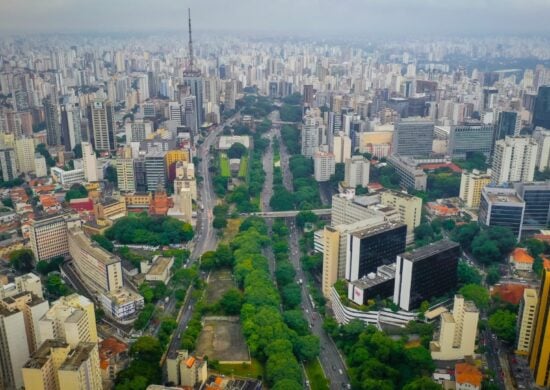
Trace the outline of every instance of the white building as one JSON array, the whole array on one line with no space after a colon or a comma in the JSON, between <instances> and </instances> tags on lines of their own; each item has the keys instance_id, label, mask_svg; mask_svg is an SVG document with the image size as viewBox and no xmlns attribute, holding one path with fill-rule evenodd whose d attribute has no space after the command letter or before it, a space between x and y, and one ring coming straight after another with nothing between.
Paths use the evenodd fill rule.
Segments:
<instances>
[{"instance_id":1,"label":"white building","mask_svg":"<svg viewBox=\"0 0 550 390\"><path fill-rule=\"evenodd\" d=\"M301 136L302 134L301 154L307 157L312 157L318 149L320 145L325 144L329 141L325 139L326 128L324 124L319 110L311 110L303 117L303 122Z\"/></svg>"},{"instance_id":2,"label":"white building","mask_svg":"<svg viewBox=\"0 0 550 390\"><path fill-rule=\"evenodd\" d=\"M329 180L331 176L335 173L335 161L334 154L330 152L326 151L316 151L313 156L314 166L314 177L317 182L325 182Z\"/></svg>"},{"instance_id":3,"label":"white building","mask_svg":"<svg viewBox=\"0 0 550 390\"><path fill-rule=\"evenodd\" d=\"M532 138L526 137L507 137L503 140L496 141L494 150L491 179L496 184L512 182L528 182L533 181L534 173L537 161L538 144Z\"/></svg>"},{"instance_id":4,"label":"white building","mask_svg":"<svg viewBox=\"0 0 550 390\"><path fill-rule=\"evenodd\" d=\"M74 184L81 184L85 180L84 175L84 169L77 169L66 171L60 168L56 167L51 167L51 174L55 181L61 184L66 187L69 187Z\"/></svg>"},{"instance_id":5,"label":"white building","mask_svg":"<svg viewBox=\"0 0 550 390\"><path fill-rule=\"evenodd\" d=\"M38 177L43 177L47 176L47 166L45 157L39 153L35 153L34 156L35 175Z\"/></svg>"},{"instance_id":6,"label":"white building","mask_svg":"<svg viewBox=\"0 0 550 390\"><path fill-rule=\"evenodd\" d=\"M135 121L126 123L125 126L126 143L135 142L140 142L144 140L149 137L152 133L152 123L149 121L136 119ZM181 110L180 115L181 117Z\"/></svg>"},{"instance_id":7,"label":"white building","mask_svg":"<svg viewBox=\"0 0 550 390\"><path fill-rule=\"evenodd\" d=\"M337 136L334 136L333 143L333 148L335 159L335 163L342 163L351 157L351 141L350 137L346 135L341 131Z\"/></svg>"},{"instance_id":8,"label":"white building","mask_svg":"<svg viewBox=\"0 0 550 390\"><path fill-rule=\"evenodd\" d=\"M346 186L355 188L359 186L366 188L369 182L370 163L367 159L362 156L353 156L345 160L345 180Z\"/></svg>"},{"instance_id":9,"label":"white building","mask_svg":"<svg viewBox=\"0 0 550 390\"><path fill-rule=\"evenodd\" d=\"M85 180L89 182L98 182L98 169L97 158L94 150L91 143L86 142L82 142L81 147L82 145L82 155L84 175Z\"/></svg>"},{"instance_id":10,"label":"white building","mask_svg":"<svg viewBox=\"0 0 550 390\"><path fill-rule=\"evenodd\" d=\"M540 127L537 127L533 134L533 139L537 142L538 146L537 155L537 166L539 171L542 172L549 167L550 159L550 131Z\"/></svg>"}]
</instances>

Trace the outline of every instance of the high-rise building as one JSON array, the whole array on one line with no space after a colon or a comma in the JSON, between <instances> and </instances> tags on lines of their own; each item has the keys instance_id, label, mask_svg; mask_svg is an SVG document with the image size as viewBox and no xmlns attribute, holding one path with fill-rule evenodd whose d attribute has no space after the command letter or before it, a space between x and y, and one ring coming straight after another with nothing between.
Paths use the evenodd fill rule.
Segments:
<instances>
[{"instance_id":1,"label":"high-rise building","mask_svg":"<svg viewBox=\"0 0 550 390\"><path fill-rule=\"evenodd\" d=\"M35 152L34 157L35 175L38 177L43 177L47 176L48 172L47 169L47 165L45 157L41 154L40 153L36 153Z\"/></svg>"},{"instance_id":2,"label":"high-rise building","mask_svg":"<svg viewBox=\"0 0 550 390\"><path fill-rule=\"evenodd\" d=\"M43 315L37 323L37 329L40 334L40 340L56 339L67 343L73 348L77 346L79 342L87 342L98 343L98 338L97 333L95 311L93 302L81 295L75 293L68 296L63 297L52 303L52 306Z\"/></svg>"},{"instance_id":3,"label":"high-rise building","mask_svg":"<svg viewBox=\"0 0 550 390\"><path fill-rule=\"evenodd\" d=\"M509 228L519 240L521 233L524 216L525 206L525 202L519 197L514 189L508 188L498 188L484 187L482 191L478 219L480 224L486 226L497 226Z\"/></svg>"},{"instance_id":4,"label":"high-rise building","mask_svg":"<svg viewBox=\"0 0 550 390\"><path fill-rule=\"evenodd\" d=\"M43 294L42 285L41 281L39 277L33 273L30 273L15 277L14 283L9 283L0 287L0 299L2 299L16 295L25 292L29 292L33 294L42 299L43 299Z\"/></svg>"},{"instance_id":5,"label":"high-rise building","mask_svg":"<svg viewBox=\"0 0 550 390\"><path fill-rule=\"evenodd\" d=\"M322 151L320 150L315 152L313 156L314 168L314 177L317 182L325 182L329 180L331 176L335 173L335 158L333 153L326 151Z\"/></svg>"},{"instance_id":6,"label":"high-rise building","mask_svg":"<svg viewBox=\"0 0 550 390\"><path fill-rule=\"evenodd\" d=\"M80 219L78 215L74 216L67 214L58 214L60 215L48 216L41 218L35 219L30 226L30 245L35 257L36 261L49 260L58 256L65 256L69 254L68 237L68 226L80 226Z\"/></svg>"},{"instance_id":7,"label":"high-rise building","mask_svg":"<svg viewBox=\"0 0 550 390\"><path fill-rule=\"evenodd\" d=\"M550 323L549 319L550 313L550 269L545 267L542 272L541 283L537 299L538 303L536 311L532 340L529 351L529 363L536 385L547 388L550 384L550 377L548 374L550 371Z\"/></svg>"},{"instance_id":8,"label":"high-rise building","mask_svg":"<svg viewBox=\"0 0 550 390\"><path fill-rule=\"evenodd\" d=\"M313 85L309 84L305 84L303 87L303 102L311 107L313 105L314 97L314 90Z\"/></svg>"},{"instance_id":9,"label":"high-rise building","mask_svg":"<svg viewBox=\"0 0 550 390\"><path fill-rule=\"evenodd\" d=\"M547 130L541 127L537 127L533 133L533 139L537 142L538 146L537 153L537 159L536 165L538 168L539 172L544 172L550 165L550 130Z\"/></svg>"},{"instance_id":10,"label":"high-rise building","mask_svg":"<svg viewBox=\"0 0 550 390\"><path fill-rule=\"evenodd\" d=\"M145 159L134 159L133 163L134 175L135 184L136 192L143 193L147 192L147 181L146 170Z\"/></svg>"},{"instance_id":11,"label":"high-rise building","mask_svg":"<svg viewBox=\"0 0 550 390\"><path fill-rule=\"evenodd\" d=\"M407 225L407 242L410 243L414 238L414 229L419 226L421 222L422 204L422 199L418 197L402 192L390 190L381 191L380 200L382 205L390 206L396 210L397 210L399 217L399 221Z\"/></svg>"},{"instance_id":12,"label":"high-rise building","mask_svg":"<svg viewBox=\"0 0 550 390\"><path fill-rule=\"evenodd\" d=\"M197 113L198 108L197 104L197 100L195 96L187 96L182 99L183 107L182 106L183 112L183 124L188 127L190 131L192 136L196 136L202 123L198 122Z\"/></svg>"},{"instance_id":13,"label":"high-rise building","mask_svg":"<svg viewBox=\"0 0 550 390\"><path fill-rule=\"evenodd\" d=\"M429 156L432 152L432 146L434 135L434 122L429 121L424 118L401 118L396 124L393 139L393 153L404 156Z\"/></svg>"},{"instance_id":14,"label":"high-rise building","mask_svg":"<svg viewBox=\"0 0 550 390\"><path fill-rule=\"evenodd\" d=\"M351 145L352 143L350 137L346 135L341 131L338 135L334 136L333 141L333 151L335 158L335 163L343 163L351 157Z\"/></svg>"},{"instance_id":15,"label":"high-rise building","mask_svg":"<svg viewBox=\"0 0 550 390\"><path fill-rule=\"evenodd\" d=\"M82 155L84 175L85 180L89 182L98 182L98 175L97 158L94 150L91 144L87 142L82 142Z\"/></svg>"},{"instance_id":16,"label":"high-rise building","mask_svg":"<svg viewBox=\"0 0 550 390\"><path fill-rule=\"evenodd\" d=\"M47 311L49 306L48 302L29 292L22 292L13 296L0 300L0 388L5 389L20 389L23 385L23 380L21 372L21 368L32 353L38 348L41 339L37 333L37 326L39 318Z\"/></svg>"},{"instance_id":17,"label":"high-rise building","mask_svg":"<svg viewBox=\"0 0 550 390\"><path fill-rule=\"evenodd\" d=\"M190 155L189 150L180 149L171 150L165 153L166 177L170 177L173 179L175 175L175 166L176 162L181 161L190 161Z\"/></svg>"},{"instance_id":18,"label":"high-rise building","mask_svg":"<svg viewBox=\"0 0 550 390\"><path fill-rule=\"evenodd\" d=\"M131 147L125 146L122 151L121 155L117 156L115 161L115 165L117 173L117 186L120 191L129 192L136 192L134 169L134 161L132 157L132 152Z\"/></svg>"},{"instance_id":19,"label":"high-rise building","mask_svg":"<svg viewBox=\"0 0 550 390\"><path fill-rule=\"evenodd\" d=\"M89 130L91 137L91 142L95 150L100 151L113 151L116 147L116 142L114 132L114 109L111 102L106 99L96 99L88 105L87 112Z\"/></svg>"},{"instance_id":20,"label":"high-rise building","mask_svg":"<svg viewBox=\"0 0 550 390\"><path fill-rule=\"evenodd\" d=\"M137 119L131 122L126 122L125 127L126 143L135 142L140 142L148 138L152 133L152 124L150 121L146 121Z\"/></svg>"},{"instance_id":21,"label":"high-rise building","mask_svg":"<svg viewBox=\"0 0 550 390\"><path fill-rule=\"evenodd\" d=\"M499 115L495 130L495 141L501 140L508 136L509 137L519 136L521 129L521 118L519 112L509 111L502 111Z\"/></svg>"},{"instance_id":22,"label":"high-rise building","mask_svg":"<svg viewBox=\"0 0 550 390\"><path fill-rule=\"evenodd\" d=\"M147 191L152 191L156 190L159 186L165 189L166 183L166 179L165 156L166 152L158 151L149 151L145 156L145 171L147 187Z\"/></svg>"},{"instance_id":23,"label":"high-rise building","mask_svg":"<svg viewBox=\"0 0 550 390\"><path fill-rule=\"evenodd\" d=\"M73 347L60 340L48 339L40 347L24 365L21 369L25 388L30 389L53 390L99 390L103 389L100 368L100 362L97 343L85 342L79 343Z\"/></svg>"},{"instance_id":24,"label":"high-rise building","mask_svg":"<svg viewBox=\"0 0 550 390\"><path fill-rule=\"evenodd\" d=\"M35 147L35 143L33 138L26 138L22 138L16 139L15 144L16 160L19 172L28 174L35 171L34 161Z\"/></svg>"},{"instance_id":25,"label":"high-rise building","mask_svg":"<svg viewBox=\"0 0 550 390\"><path fill-rule=\"evenodd\" d=\"M441 314L441 325L438 340L430 342L430 349L433 360L456 360L463 359L467 356L473 356L475 352L475 345L479 315L479 311L473 302L469 301L465 301L461 295L455 295L453 309L453 313L445 312Z\"/></svg>"},{"instance_id":26,"label":"high-rise building","mask_svg":"<svg viewBox=\"0 0 550 390\"><path fill-rule=\"evenodd\" d=\"M404 251L406 246L406 236L407 232L406 225L401 223L384 222L359 230L355 231L347 235L347 250L345 276L348 281L354 281L376 271L379 266L395 262L396 256Z\"/></svg>"},{"instance_id":27,"label":"high-rise building","mask_svg":"<svg viewBox=\"0 0 550 390\"><path fill-rule=\"evenodd\" d=\"M314 153L318 150L320 145L327 142L325 136L326 129L323 123L323 119L321 118L319 110L309 110L303 119L302 132L301 154L307 157L313 157Z\"/></svg>"},{"instance_id":28,"label":"high-rise building","mask_svg":"<svg viewBox=\"0 0 550 390\"><path fill-rule=\"evenodd\" d=\"M425 191L427 187L427 174L422 169L418 168L412 160L397 155L393 155L388 158L388 164L395 169L400 178L400 186L403 188L408 189L412 188L416 190Z\"/></svg>"},{"instance_id":29,"label":"high-rise building","mask_svg":"<svg viewBox=\"0 0 550 390\"><path fill-rule=\"evenodd\" d=\"M366 188L369 182L370 168L370 163L365 157L361 156L353 156L345 160L345 185L351 187L355 188L359 186Z\"/></svg>"},{"instance_id":30,"label":"high-rise building","mask_svg":"<svg viewBox=\"0 0 550 390\"><path fill-rule=\"evenodd\" d=\"M550 223L550 182L537 182L525 183L522 182L513 184L518 195L525 203L525 208L522 226L522 230L535 230L544 229Z\"/></svg>"},{"instance_id":31,"label":"high-rise building","mask_svg":"<svg viewBox=\"0 0 550 390\"><path fill-rule=\"evenodd\" d=\"M460 255L460 246L456 243L446 240L441 240L431 244L397 256L395 289L394 290L393 302L404 310L408 311L418 308L423 301L428 301L432 298L442 296L457 287L457 275L458 259Z\"/></svg>"},{"instance_id":32,"label":"high-rise building","mask_svg":"<svg viewBox=\"0 0 550 390\"><path fill-rule=\"evenodd\" d=\"M490 156L492 150L493 142L494 127L491 125L486 125L478 123L468 123L464 125L456 126L451 127L450 131L448 147L448 154L453 158L466 158L469 153L476 152L483 153L486 157Z\"/></svg>"},{"instance_id":33,"label":"high-rise building","mask_svg":"<svg viewBox=\"0 0 550 390\"><path fill-rule=\"evenodd\" d=\"M169 117L168 115L169 120L175 121L177 125L183 125L182 105L177 102L170 102L168 106L168 111Z\"/></svg>"},{"instance_id":34,"label":"high-rise building","mask_svg":"<svg viewBox=\"0 0 550 390\"><path fill-rule=\"evenodd\" d=\"M482 189L491 182L491 173L490 171L483 173L475 169L470 172L465 170L462 172L459 198L465 203L468 208L476 209L479 207Z\"/></svg>"},{"instance_id":35,"label":"high-rise building","mask_svg":"<svg viewBox=\"0 0 550 390\"><path fill-rule=\"evenodd\" d=\"M66 151L73 150L75 146L82 142L81 117L80 109L78 104L67 103L60 105L61 115L61 127L62 141Z\"/></svg>"},{"instance_id":36,"label":"high-rise building","mask_svg":"<svg viewBox=\"0 0 550 390\"><path fill-rule=\"evenodd\" d=\"M540 126L550 130L550 86L548 85L546 86L539 86L538 92L535 103L535 106L533 114L533 126Z\"/></svg>"},{"instance_id":37,"label":"high-rise building","mask_svg":"<svg viewBox=\"0 0 550 390\"><path fill-rule=\"evenodd\" d=\"M496 184L500 184L512 182L528 182L533 180L537 159L538 144L532 138L526 137L507 137L503 140L496 141L493 157L492 170L492 181Z\"/></svg>"},{"instance_id":38,"label":"high-rise building","mask_svg":"<svg viewBox=\"0 0 550 390\"><path fill-rule=\"evenodd\" d=\"M47 142L48 146L62 145L61 133L61 129L58 110L57 106L51 97L48 97L43 100L44 114L45 112Z\"/></svg>"},{"instance_id":39,"label":"high-rise building","mask_svg":"<svg viewBox=\"0 0 550 390\"><path fill-rule=\"evenodd\" d=\"M14 148L2 148L0 151L0 168L2 175L3 181L10 181L15 179L18 175L16 155Z\"/></svg>"},{"instance_id":40,"label":"high-rise building","mask_svg":"<svg viewBox=\"0 0 550 390\"><path fill-rule=\"evenodd\" d=\"M517 329L516 352L523 355L528 355L531 345L536 324L536 312L538 300L536 289L526 288L523 293L523 296L519 307L517 319Z\"/></svg>"}]
</instances>

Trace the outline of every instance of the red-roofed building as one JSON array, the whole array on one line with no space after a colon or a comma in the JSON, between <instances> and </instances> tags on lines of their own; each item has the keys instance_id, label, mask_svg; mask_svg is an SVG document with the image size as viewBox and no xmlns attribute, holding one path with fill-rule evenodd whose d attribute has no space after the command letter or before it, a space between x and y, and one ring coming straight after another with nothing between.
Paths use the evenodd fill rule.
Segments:
<instances>
[{"instance_id":1,"label":"red-roofed building","mask_svg":"<svg viewBox=\"0 0 550 390\"><path fill-rule=\"evenodd\" d=\"M94 206L94 204L92 200L88 198L80 198L78 199L71 199L69 203L70 208L78 212L82 212L85 211L89 212L93 212Z\"/></svg>"},{"instance_id":2,"label":"red-roofed building","mask_svg":"<svg viewBox=\"0 0 550 390\"><path fill-rule=\"evenodd\" d=\"M515 248L513 252L511 253L509 258L510 262L515 269L519 271L525 271L529 272L532 271L533 264L535 259L531 256L529 254L525 248Z\"/></svg>"},{"instance_id":3,"label":"red-roofed building","mask_svg":"<svg viewBox=\"0 0 550 390\"><path fill-rule=\"evenodd\" d=\"M433 171L437 169L443 168L447 168L451 170L456 173L462 173L462 169L455 164L453 163L431 163L427 164L421 164L417 167L425 171Z\"/></svg>"},{"instance_id":4,"label":"red-roofed building","mask_svg":"<svg viewBox=\"0 0 550 390\"><path fill-rule=\"evenodd\" d=\"M527 286L520 284L509 283L507 284L502 284L494 286L491 292L491 296L498 296L502 300L509 303L514 304L519 304L523 296L525 288L527 288Z\"/></svg>"},{"instance_id":5,"label":"red-roofed building","mask_svg":"<svg viewBox=\"0 0 550 390\"><path fill-rule=\"evenodd\" d=\"M476 366L466 363L457 363L455 366L455 374L456 390L477 390L481 389L482 374Z\"/></svg>"},{"instance_id":6,"label":"red-roofed building","mask_svg":"<svg viewBox=\"0 0 550 390\"><path fill-rule=\"evenodd\" d=\"M129 361L127 353L128 349L128 345L120 341L113 337L111 337L102 341L99 345L99 351L100 363L102 378L105 381L112 381L121 370L127 367Z\"/></svg>"}]
</instances>

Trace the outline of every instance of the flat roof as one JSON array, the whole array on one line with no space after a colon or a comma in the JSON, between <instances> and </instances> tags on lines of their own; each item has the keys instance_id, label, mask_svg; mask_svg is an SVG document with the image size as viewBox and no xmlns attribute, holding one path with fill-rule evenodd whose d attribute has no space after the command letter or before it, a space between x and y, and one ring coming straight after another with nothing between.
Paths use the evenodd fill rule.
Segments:
<instances>
[{"instance_id":1,"label":"flat roof","mask_svg":"<svg viewBox=\"0 0 550 390\"><path fill-rule=\"evenodd\" d=\"M116 256L107 251L97 244L97 243L86 236L82 229L78 228L69 228L69 233L72 237L78 244L78 246L86 250L92 256L98 261L106 265L114 264L115 263L120 262L120 259Z\"/></svg>"},{"instance_id":2,"label":"flat roof","mask_svg":"<svg viewBox=\"0 0 550 390\"><path fill-rule=\"evenodd\" d=\"M87 361L90 357L90 355L94 348L98 345L94 343L88 343L80 342L73 351L71 351L65 362L61 365L60 370L67 371L75 371L79 369L83 362Z\"/></svg>"},{"instance_id":3,"label":"flat roof","mask_svg":"<svg viewBox=\"0 0 550 390\"><path fill-rule=\"evenodd\" d=\"M147 273L147 274L154 275L159 275L165 272L166 269L173 260L173 257L170 257L158 256L154 261L153 265L151 267Z\"/></svg>"},{"instance_id":4,"label":"flat roof","mask_svg":"<svg viewBox=\"0 0 550 390\"><path fill-rule=\"evenodd\" d=\"M422 260L435 254L446 250L454 248L459 246L459 244L449 240L444 239L425 246L402 254L401 257L414 262L417 261Z\"/></svg>"},{"instance_id":5,"label":"flat roof","mask_svg":"<svg viewBox=\"0 0 550 390\"><path fill-rule=\"evenodd\" d=\"M394 223L386 221L386 222L352 232L351 235L360 239L387 231L407 225L399 222L394 222Z\"/></svg>"}]
</instances>

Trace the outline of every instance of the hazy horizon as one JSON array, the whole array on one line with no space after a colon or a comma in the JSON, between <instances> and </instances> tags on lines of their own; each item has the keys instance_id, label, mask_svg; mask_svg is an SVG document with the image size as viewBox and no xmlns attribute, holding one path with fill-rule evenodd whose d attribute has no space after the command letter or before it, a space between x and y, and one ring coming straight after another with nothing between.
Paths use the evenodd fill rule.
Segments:
<instances>
[{"instance_id":1,"label":"hazy horizon","mask_svg":"<svg viewBox=\"0 0 550 390\"><path fill-rule=\"evenodd\" d=\"M546 20L550 12L550 0L466 0L459 2L428 0L342 0L338 1L318 0L241 0L230 2L223 0L192 0L188 1L160 0L153 2L142 0L96 0L92 2L81 0L3 0L0 6L0 33L74 33L159 32L184 31L187 26L187 7L191 8L194 29L198 32L255 32L279 34L319 34L368 33L376 36L409 34L418 35L436 34L440 36L451 35L471 35L550 34L550 27Z\"/></svg>"}]
</instances>

